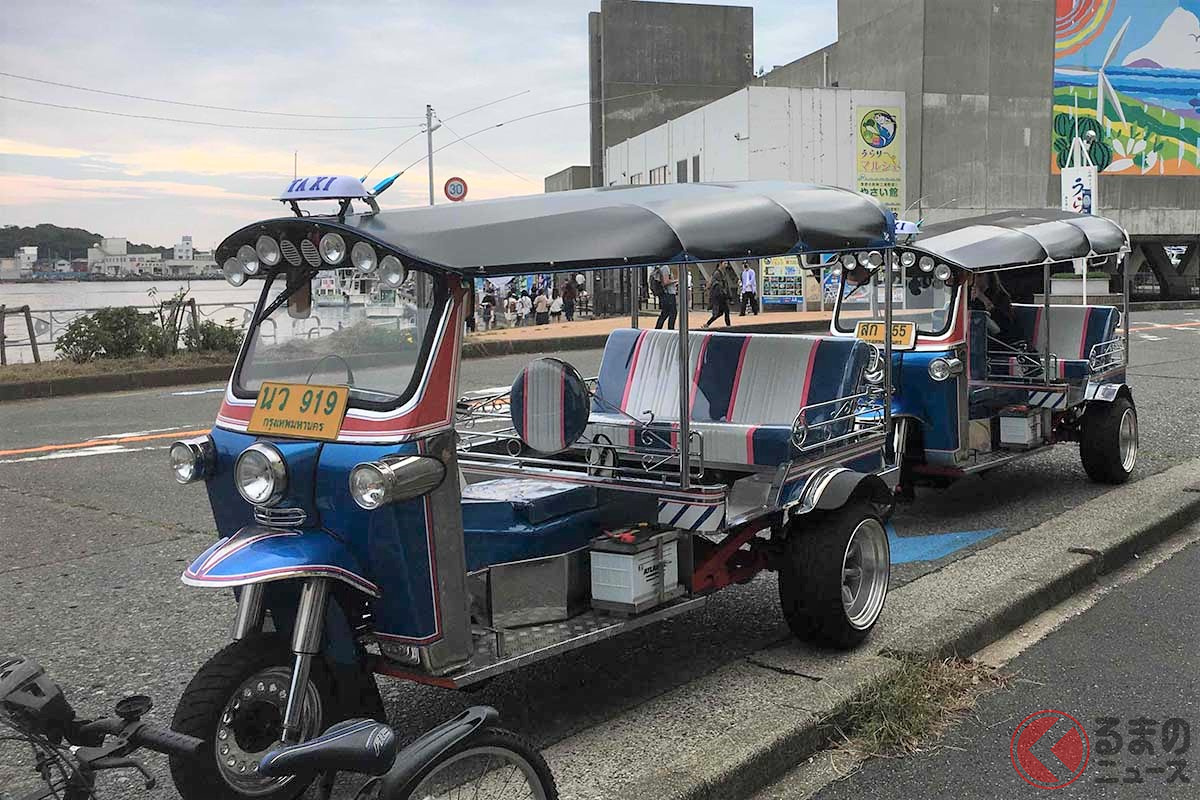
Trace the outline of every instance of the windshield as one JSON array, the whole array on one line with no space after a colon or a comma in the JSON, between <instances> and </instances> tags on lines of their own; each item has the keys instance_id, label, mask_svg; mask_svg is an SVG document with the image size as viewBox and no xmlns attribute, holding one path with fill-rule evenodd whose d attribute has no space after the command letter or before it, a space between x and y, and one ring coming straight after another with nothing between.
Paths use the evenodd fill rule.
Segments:
<instances>
[{"instance_id":1,"label":"windshield","mask_svg":"<svg viewBox=\"0 0 1200 800\"><path fill-rule=\"evenodd\" d=\"M351 386L350 406L380 409L393 408L411 395L425 361L434 329L445 305L446 295L439 281L424 273L410 272L404 284L397 289L381 287L374 278L360 276L354 269L320 272L311 282L311 310L301 318L292 318L286 302L268 313L249 334L250 342L236 374L235 391L241 397L254 397L263 381ZM267 278L265 311L283 290L287 281L282 274Z\"/></svg>"},{"instance_id":2,"label":"windshield","mask_svg":"<svg viewBox=\"0 0 1200 800\"><path fill-rule=\"evenodd\" d=\"M915 321L919 335L942 335L948 328L955 288L953 276L949 285L927 273L913 274L909 269L893 274L892 290L893 315L896 321ZM870 283L859 283L844 275L838 285L838 300L835 318L835 329L840 332L853 333L857 322L866 319L881 319L886 296L883 284L886 276L881 272L874 273Z\"/></svg>"}]
</instances>

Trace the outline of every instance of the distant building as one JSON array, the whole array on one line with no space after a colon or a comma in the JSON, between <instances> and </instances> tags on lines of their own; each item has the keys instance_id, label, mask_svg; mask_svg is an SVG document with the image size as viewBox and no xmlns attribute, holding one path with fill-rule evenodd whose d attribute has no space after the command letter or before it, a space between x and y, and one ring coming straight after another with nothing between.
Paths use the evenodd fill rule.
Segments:
<instances>
[{"instance_id":1,"label":"distant building","mask_svg":"<svg viewBox=\"0 0 1200 800\"><path fill-rule=\"evenodd\" d=\"M192 261L194 254L192 235L185 235L181 237L181 243L174 245L172 261Z\"/></svg>"},{"instance_id":2,"label":"distant building","mask_svg":"<svg viewBox=\"0 0 1200 800\"><path fill-rule=\"evenodd\" d=\"M14 257L8 258L0 258L0 279L6 279L10 280L22 277L22 273L18 259Z\"/></svg>"},{"instance_id":3,"label":"distant building","mask_svg":"<svg viewBox=\"0 0 1200 800\"><path fill-rule=\"evenodd\" d=\"M22 272L33 272L38 259L38 248L35 246L23 246L16 249L14 257L17 261L19 268Z\"/></svg>"},{"instance_id":4,"label":"distant building","mask_svg":"<svg viewBox=\"0 0 1200 800\"><path fill-rule=\"evenodd\" d=\"M161 274L162 257L160 253L151 253L129 254L128 249L128 241L125 237L103 238L98 245L88 249L88 272L111 276L117 276L125 274Z\"/></svg>"},{"instance_id":5,"label":"distant building","mask_svg":"<svg viewBox=\"0 0 1200 800\"><path fill-rule=\"evenodd\" d=\"M575 165L548 176L544 180L544 192L552 192L586 188L591 187L591 167L586 165Z\"/></svg>"}]
</instances>

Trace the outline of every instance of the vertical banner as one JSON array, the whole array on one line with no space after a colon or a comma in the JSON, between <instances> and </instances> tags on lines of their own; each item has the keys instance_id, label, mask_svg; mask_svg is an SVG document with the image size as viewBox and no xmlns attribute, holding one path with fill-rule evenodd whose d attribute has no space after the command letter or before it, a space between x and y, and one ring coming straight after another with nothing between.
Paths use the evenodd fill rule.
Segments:
<instances>
[{"instance_id":1,"label":"vertical banner","mask_svg":"<svg viewBox=\"0 0 1200 800\"><path fill-rule=\"evenodd\" d=\"M899 107L867 107L856 108L856 187L858 191L876 198L885 206L897 214L901 213L904 194L904 183L900 113Z\"/></svg>"},{"instance_id":2,"label":"vertical banner","mask_svg":"<svg viewBox=\"0 0 1200 800\"><path fill-rule=\"evenodd\" d=\"M1061 169L1061 210L1084 214L1095 214L1098 207L1097 180L1098 171L1096 166L1066 166Z\"/></svg>"}]
</instances>

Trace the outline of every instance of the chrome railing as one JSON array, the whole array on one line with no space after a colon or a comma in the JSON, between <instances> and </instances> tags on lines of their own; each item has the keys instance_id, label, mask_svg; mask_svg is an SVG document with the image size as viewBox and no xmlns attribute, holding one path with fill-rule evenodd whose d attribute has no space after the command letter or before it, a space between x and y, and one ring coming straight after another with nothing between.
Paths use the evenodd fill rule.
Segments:
<instances>
[{"instance_id":1,"label":"chrome railing","mask_svg":"<svg viewBox=\"0 0 1200 800\"><path fill-rule=\"evenodd\" d=\"M857 393L816 403L807 404L799 410L792 423L791 442L801 454L825 449L834 444L855 441L885 433L883 406L886 397L882 387L873 387ZM836 431L838 426L844 427L846 432L821 437L830 427ZM826 419L813 419L822 415L829 408L834 409Z\"/></svg>"},{"instance_id":2,"label":"chrome railing","mask_svg":"<svg viewBox=\"0 0 1200 800\"><path fill-rule=\"evenodd\" d=\"M1126 351L1123 337L1117 337L1094 345L1089 352L1088 361L1090 374L1098 374L1126 364Z\"/></svg>"}]
</instances>

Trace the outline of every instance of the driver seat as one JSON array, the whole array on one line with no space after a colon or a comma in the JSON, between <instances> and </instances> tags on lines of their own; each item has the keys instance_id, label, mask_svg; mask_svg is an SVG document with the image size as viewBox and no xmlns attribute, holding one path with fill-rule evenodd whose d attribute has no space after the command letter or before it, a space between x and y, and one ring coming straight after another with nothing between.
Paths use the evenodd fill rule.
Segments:
<instances>
[{"instance_id":1,"label":"driver seat","mask_svg":"<svg viewBox=\"0 0 1200 800\"><path fill-rule=\"evenodd\" d=\"M323 734L303 743L283 747L266 755L259 764L259 774L274 777L334 771L343 771L380 776L390 769L396 759L397 743L394 731L388 725L369 719L352 719L333 725Z\"/></svg>"}]
</instances>

